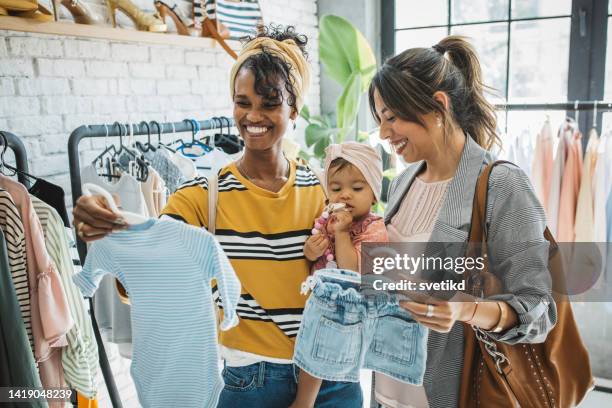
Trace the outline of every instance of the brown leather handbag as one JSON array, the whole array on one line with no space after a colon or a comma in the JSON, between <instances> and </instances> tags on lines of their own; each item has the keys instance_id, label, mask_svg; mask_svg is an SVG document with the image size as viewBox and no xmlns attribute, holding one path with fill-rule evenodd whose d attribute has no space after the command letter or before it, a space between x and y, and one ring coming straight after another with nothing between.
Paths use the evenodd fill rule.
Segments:
<instances>
[{"instance_id":1,"label":"brown leather handbag","mask_svg":"<svg viewBox=\"0 0 612 408\"><path fill-rule=\"evenodd\" d=\"M586 394L594 385L588 353L583 343L576 325L569 299L565 296L563 266L558 245L547 227L543 234L550 244L549 267L553 284L553 295L557 308L557 322L543 343L510 345L493 340L487 333L464 323L464 362L461 381L459 407L463 408L486 407L557 407L564 408L577 406ZM478 179L474 201L471 228L469 237L470 243L482 243L480 252L486 255L486 234L485 227L487 188L491 170L497 164L505 162L499 161L488 165ZM468 286L476 296L485 297L501 292L502 286L498 278L490 272L485 261L485 269L477 274L468 277Z\"/></svg>"}]
</instances>

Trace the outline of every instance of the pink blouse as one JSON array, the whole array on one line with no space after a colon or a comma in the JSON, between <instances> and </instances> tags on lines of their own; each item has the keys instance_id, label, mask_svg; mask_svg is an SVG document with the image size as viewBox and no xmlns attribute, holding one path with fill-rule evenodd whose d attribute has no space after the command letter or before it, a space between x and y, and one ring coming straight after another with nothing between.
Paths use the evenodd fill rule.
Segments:
<instances>
[{"instance_id":1,"label":"pink blouse","mask_svg":"<svg viewBox=\"0 0 612 408\"><path fill-rule=\"evenodd\" d=\"M576 209L581 181L583 163L582 146L581 140L583 135L577 131L567 145L567 156L561 181L561 187L559 209L557 238L559 242L575 242L575 221Z\"/></svg>"}]
</instances>

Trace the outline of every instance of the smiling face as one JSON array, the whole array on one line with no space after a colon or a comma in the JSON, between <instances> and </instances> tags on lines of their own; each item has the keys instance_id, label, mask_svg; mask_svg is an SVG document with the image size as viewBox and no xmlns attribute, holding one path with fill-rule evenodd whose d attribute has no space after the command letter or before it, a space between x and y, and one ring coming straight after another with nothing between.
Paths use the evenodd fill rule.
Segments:
<instances>
[{"instance_id":1,"label":"smiling face","mask_svg":"<svg viewBox=\"0 0 612 408\"><path fill-rule=\"evenodd\" d=\"M331 165L327 179L327 185L330 203L345 203L348 209L351 213L354 219L359 219L369 214L371 207L376 200L373 192L363 175L356 167L350 164L340 167Z\"/></svg>"},{"instance_id":2,"label":"smiling face","mask_svg":"<svg viewBox=\"0 0 612 408\"><path fill-rule=\"evenodd\" d=\"M443 145L443 129L435 113L431 113L420 116L425 126L418 123L400 119L397 115L387 108L379 92L375 88L374 93L374 99L375 109L380 122L380 138L384 140L388 140L393 150L407 162L411 163L431 157L434 151L437 150L436 146Z\"/></svg>"},{"instance_id":3,"label":"smiling face","mask_svg":"<svg viewBox=\"0 0 612 408\"><path fill-rule=\"evenodd\" d=\"M290 121L297 117L297 112L288 104L289 96L281 79L275 80L271 78L270 83L275 89L267 95L260 95L255 92L255 75L248 69L242 67L236 76L234 87L234 104L233 115L241 136L244 140L246 149L255 150L267 150L280 145L282 138L286 131Z\"/></svg>"}]
</instances>

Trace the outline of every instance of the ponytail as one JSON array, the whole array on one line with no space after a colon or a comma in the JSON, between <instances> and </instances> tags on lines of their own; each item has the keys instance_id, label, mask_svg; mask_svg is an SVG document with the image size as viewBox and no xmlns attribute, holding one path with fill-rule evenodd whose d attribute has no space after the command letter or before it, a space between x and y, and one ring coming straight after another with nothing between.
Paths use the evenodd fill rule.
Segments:
<instances>
[{"instance_id":1,"label":"ponytail","mask_svg":"<svg viewBox=\"0 0 612 408\"><path fill-rule=\"evenodd\" d=\"M419 116L435 111L443 117L445 125L445 135L449 134L455 127L459 127L485 149L489 149L500 142L496 129L496 116L494 107L486 99L484 95L485 86L482 79L482 74L477 54L473 47L463 36L447 36L431 48L415 48L409 49L389 59L376 74L370 86L370 108L375 115L373 92L377 89L387 107L402 119L415 122L424 125ZM448 111L438 101L433 98L433 94L438 91L444 91L450 98L450 105Z\"/></svg>"},{"instance_id":2,"label":"ponytail","mask_svg":"<svg viewBox=\"0 0 612 408\"><path fill-rule=\"evenodd\" d=\"M474 47L462 36L449 36L442 39L436 46L447 53L451 63L460 71L463 76L468 98L463 108L454 105L455 115L461 127L471 135L479 145L487 149L499 142L496 129L496 116L494 106L485 99L484 93L486 86L483 82L480 62Z\"/></svg>"}]
</instances>

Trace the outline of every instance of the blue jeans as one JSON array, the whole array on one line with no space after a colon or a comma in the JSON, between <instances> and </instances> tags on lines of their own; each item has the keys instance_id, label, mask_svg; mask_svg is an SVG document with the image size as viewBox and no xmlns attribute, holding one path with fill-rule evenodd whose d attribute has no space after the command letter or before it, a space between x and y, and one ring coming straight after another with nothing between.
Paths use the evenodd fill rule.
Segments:
<instances>
[{"instance_id":1,"label":"blue jeans","mask_svg":"<svg viewBox=\"0 0 612 408\"><path fill-rule=\"evenodd\" d=\"M278 364L263 362L242 367L225 367L222 374L226 386L221 393L217 408L286 408L294 401L297 390L297 381L299 370L294 364ZM343 382L332 382L324 380L315 403L316 408L363 408L363 396L359 383Z\"/></svg>"}]
</instances>

